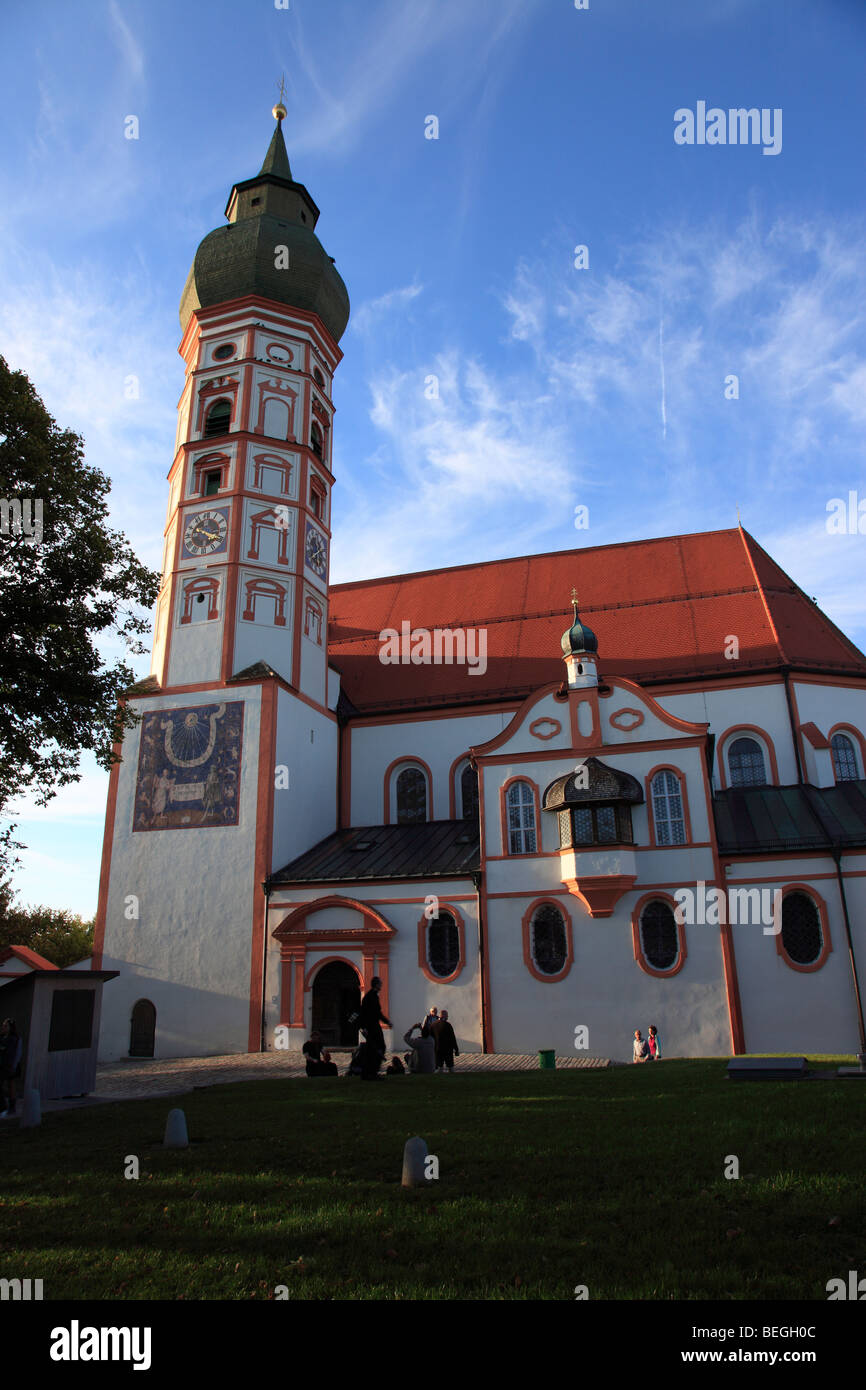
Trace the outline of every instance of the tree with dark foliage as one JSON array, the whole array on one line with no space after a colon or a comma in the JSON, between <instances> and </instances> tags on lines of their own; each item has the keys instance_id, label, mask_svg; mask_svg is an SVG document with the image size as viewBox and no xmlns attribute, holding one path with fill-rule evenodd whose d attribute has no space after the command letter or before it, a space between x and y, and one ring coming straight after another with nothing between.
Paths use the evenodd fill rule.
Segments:
<instances>
[{"instance_id":1,"label":"tree with dark foliage","mask_svg":"<svg viewBox=\"0 0 866 1390\"><path fill-rule=\"evenodd\" d=\"M99 637L119 637L130 653L142 654L160 577L137 560L124 536L107 526L109 478L84 462L84 443L78 434L58 428L24 373L12 371L0 356L0 816L8 821L14 797L29 790L43 806L61 786L79 780L79 755L89 749L105 769L114 761L113 746L136 718L120 698L136 679L132 667L123 659L106 664L95 647ZM17 845L8 824L0 835L0 880L9 874Z\"/></svg>"}]
</instances>

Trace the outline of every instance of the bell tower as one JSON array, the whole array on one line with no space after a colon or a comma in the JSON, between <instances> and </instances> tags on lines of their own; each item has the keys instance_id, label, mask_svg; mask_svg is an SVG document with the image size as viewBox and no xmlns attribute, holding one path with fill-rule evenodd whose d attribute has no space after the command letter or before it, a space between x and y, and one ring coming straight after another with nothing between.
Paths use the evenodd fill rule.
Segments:
<instances>
[{"instance_id":1,"label":"bell tower","mask_svg":"<svg viewBox=\"0 0 866 1390\"><path fill-rule=\"evenodd\" d=\"M278 103L270 146L258 174L232 186L224 225L205 236L195 254L180 305L185 381L179 404L150 677L127 693L140 720L128 730L110 781L93 962L119 971L103 1009L100 1054L104 1060L129 1056L131 1023L143 1012L155 1021L155 1057L258 1050L266 1044L265 958L267 953L265 881L274 870L336 829L339 683L327 659L328 575L331 529L333 382L350 308L345 285L315 233L319 210L305 186L293 178L282 131L287 109Z\"/></svg>"},{"instance_id":2,"label":"bell tower","mask_svg":"<svg viewBox=\"0 0 866 1390\"><path fill-rule=\"evenodd\" d=\"M259 174L233 185L226 208L227 225L208 234L198 248L181 299L182 353L187 375L179 406L175 457L170 472L162 586L157 605L152 673L163 687L223 681L262 660L291 686L322 706L327 703L327 633L332 471L333 376L342 354L337 344L348 322L349 300L342 280L314 232L320 212L306 188L293 179L282 131L285 106L273 107L277 124Z\"/></svg>"}]
</instances>

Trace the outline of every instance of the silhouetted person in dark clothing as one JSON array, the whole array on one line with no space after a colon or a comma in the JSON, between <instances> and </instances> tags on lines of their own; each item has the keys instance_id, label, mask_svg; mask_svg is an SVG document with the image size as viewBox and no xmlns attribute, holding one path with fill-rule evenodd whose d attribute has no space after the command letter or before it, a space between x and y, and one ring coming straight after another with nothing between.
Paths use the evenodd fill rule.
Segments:
<instances>
[{"instance_id":1,"label":"silhouetted person in dark clothing","mask_svg":"<svg viewBox=\"0 0 866 1390\"><path fill-rule=\"evenodd\" d=\"M317 1030L311 1034L310 1040L305 1043L302 1050L306 1057L306 1076L327 1075L338 1075L337 1066L332 1062L330 1052L322 1051L321 1036Z\"/></svg>"},{"instance_id":2,"label":"silhouetted person in dark clothing","mask_svg":"<svg viewBox=\"0 0 866 1390\"><path fill-rule=\"evenodd\" d=\"M16 1100L16 1078L20 1076L23 1045L14 1020L6 1018L0 1027L0 1090L5 1091L3 1116L11 1116L15 1114Z\"/></svg>"},{"instance_id":3,"label":"silhouetted person in dark clothing","mask_svg":"<svg viewBox=\"0 0 866 1390\"><path fill-rule=\"evenodd\" d=\"M439 1024L435 1034L436 1042L436 1066L437 1072L446 1068L449 1073L453 1071L455 1053L459 1055L459 1050L453 1027L448 1020L448 1010L443 1010L440 1016Z\"/></svg>"},{"instance_id":4,"label":"silhouetted person in dark clothing","mask_svg":"<svg viewBox=\"0 0 866 1390\"><path fill-rule=\"evenodd\" d=\"M365 1032L368 1045L385 1057L385 1041L381 1024L391 1027L391 1020L382 1013L379 997L382 983L380 977L374 977L371 982L371 989L364 995L361 1005L359 1017L359 1028Z\"/></svg>"}]
</instances>

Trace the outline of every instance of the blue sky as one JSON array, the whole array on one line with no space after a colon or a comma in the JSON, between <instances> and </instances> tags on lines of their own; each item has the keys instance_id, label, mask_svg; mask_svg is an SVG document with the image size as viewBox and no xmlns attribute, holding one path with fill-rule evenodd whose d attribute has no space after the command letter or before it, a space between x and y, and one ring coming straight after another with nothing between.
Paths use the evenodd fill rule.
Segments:
<instances>
[{"instance_id":1,"label":"blue sky","mask_svg":"<svg viewBox=\"0 0 866 1390\"><path fill-rule=\"evenodd\" d=\"M287 80L286 138L293 169L322 209L317 231L348 286L353 309L335 389L333 581L733 525L738 518L850 637L865 646L864 536L827 533L827 502L852 490L866 500L866 282L864 197L866 5L852 0L593 0L581 11L569 0L290 0L287 10L265 0L4 0L0 72L5 124L0 190L0 353L29 375L57 421L84 434L89 460L113 478L112 516L146 564L159 567L177 399L182 385L177 304L197 244L222 218L231 183L256 173L267 147L280 74ZM29 847L16 882L24 900L95 911L107 777L85 759L82 780L40 811L22 800L19 827ZM767 156L760 145L676 145L674 111L706 107L782 109L782 151ZM124 138L126 116L139 117L139 140ZM739 377L739 399L725 399L725 377ZM589 507L589 528L575 530L575 507ZM123 394L130 373L141 381L138 401ZM588 247L589 268L575 268L575 246ZM438 116L439 139L425 139L427 116ZM439 399L424 393L429 374L439 377Z\"/></svg>"}]
</instances>

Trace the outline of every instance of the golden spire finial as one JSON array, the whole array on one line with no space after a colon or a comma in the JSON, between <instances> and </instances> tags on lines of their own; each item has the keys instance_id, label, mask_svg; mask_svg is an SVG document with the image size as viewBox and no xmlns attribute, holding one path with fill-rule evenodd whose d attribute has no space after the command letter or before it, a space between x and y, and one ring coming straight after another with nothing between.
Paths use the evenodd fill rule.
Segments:
<instances>
[{"instance_id":1,"label":"golden spire finial","mask_svg":"<svg viewBox=\"0 0 866 1390\"><path fill-rule=\"evenodd\" d=\"M576 588L572 585L571 596L571 601L576 611L578 605L578 598Z\"/></svg>"},{"instance_id":2,"label":"golden spire finial","mask_svg":"<svg viewBox=\"0 0 866 1390\"><path fill-rule=\"evenodd\" d=\"M284 101L285 93L285 81L283 73L279 86L279 100L272 109L272 113L275 119L280 121L286 117L287 111Z\"/></svg>"}]
</instances>

